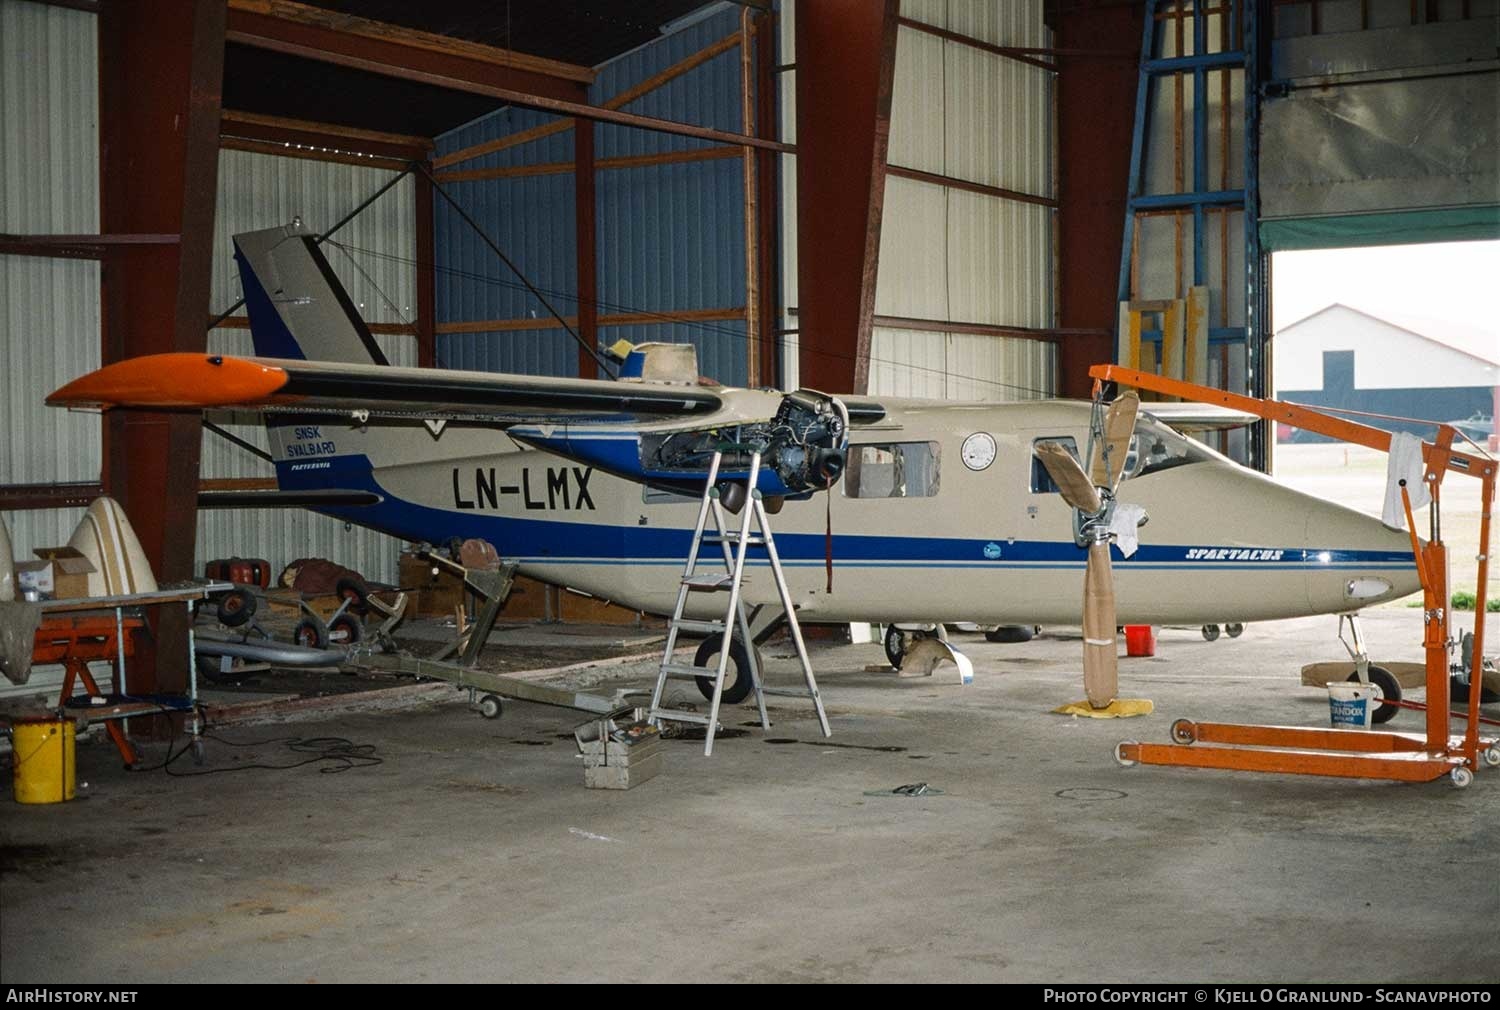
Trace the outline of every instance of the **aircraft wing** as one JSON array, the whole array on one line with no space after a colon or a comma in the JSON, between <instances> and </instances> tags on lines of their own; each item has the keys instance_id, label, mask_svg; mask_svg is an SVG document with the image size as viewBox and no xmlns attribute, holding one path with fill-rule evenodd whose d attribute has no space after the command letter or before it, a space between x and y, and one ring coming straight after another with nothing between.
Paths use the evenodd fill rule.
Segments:
<instances>
[{"instance_id":1,"label":"aircraft wing","mask_svg":"<svg viewBox=\"0 0 1500 1010\"><path fill-rule=\"evenodd\" d=\"M227 408L343 414L363 410L374 416L414 416L433 419L482 420L499 423L544 422L550 419L633 420L709 415L723 406L720 395L707 388L451 370L261 358L191 352L150 355L112 364L72 381L47 397L48 405L96 409L132 407L160 410L197 410Z\"/></svg>"},{"instance_id":2,"label":"aircraft wing","mask_svg":"<svg viewBox=\"0 0 1500 1010\"><path fill-rule=\"evenodd\" d=\"M1257 422L1260 418L1253 414L1217 405L1188 402L1150 402L1141 404L1141 411L1179 431L1189 434L1233 429Z\"/></svg>"}]
</instances>

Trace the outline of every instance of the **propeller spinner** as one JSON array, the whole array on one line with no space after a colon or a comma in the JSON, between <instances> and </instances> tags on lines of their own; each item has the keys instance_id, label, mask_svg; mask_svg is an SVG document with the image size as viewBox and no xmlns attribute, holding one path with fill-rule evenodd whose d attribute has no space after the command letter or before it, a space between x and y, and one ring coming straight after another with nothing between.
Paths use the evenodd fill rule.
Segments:
<instances>
[{"instance_id":1,"label":"propeller spinner","mask_svg":"<svg viewBox=\"0 0 1500 1010\"><path fill-rule=\"evenodd\" d=\"M1055 442L1042 442L1034 450L1067 504L1075 510L1075 527L1081 542L1088 547L1082 614L1084 683L1087 700L1092 709L1107 709L1116 699L1118 684L1115 596L1110 551L1110 529L1115 493L1122 476L1127 452L1139 409L1139 396L1131 390L1114 400L1102 414L1097 404L1091 428L1089 469L1085 470L1067 449Z\"/></svg>"}]
</instances>

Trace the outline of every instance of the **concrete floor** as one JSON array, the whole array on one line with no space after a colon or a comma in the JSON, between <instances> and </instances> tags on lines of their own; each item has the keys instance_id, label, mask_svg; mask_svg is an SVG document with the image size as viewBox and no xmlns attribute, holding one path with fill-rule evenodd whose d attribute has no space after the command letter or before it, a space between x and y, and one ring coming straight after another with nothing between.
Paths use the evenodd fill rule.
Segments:
<instances>
[{"instance_id":1,"label":"concrete floor","mask_svg":"<svg viewBox=\"0 0 1500 1010\"><path fill-rule=\"evenodd\" d=\"M669 741L665 773L629 793L585 790L569 732L578 714L515 703L498 722L483 721L459 702L223 730L225 740L336 736L375 746L383 764L329 775L312 768L188 777L123 772L105 744L80 745L84 799L48 808L0 803L0 978L7 982L608 980L613 981L1490 981L1500 968L1499 772L1481 771L1470 788L1116 766L1110 750L1122 738L1164 741L1175 717L1326 726L1327 697L1296 683L1301 662L1340 657L1331 618L1252 626L1242 639L1205 643L1196 630L1164 630L1155 659L1122 660L1123 692L1155 700L1156 714L1127 722L1065 719L1046 709L1078 696L1076 631L1009 647L968 640L977 681L960 689L950 668L927 681L864 671L881 658L879 646L818 646L814 657L835 730L825 743L805 706L779 699L773 731L722 739L709 760L697 742ZM1417 611L1375 611L1365 627L1379 659L1420 659ZM236 747L210 741L208 769L293 759L281 744ZM920 799L878 794L920 780L944 792ZM792 671L786 648L771 647L773 681ZM646 682L646 663L604 673ZM1406 712L1391 727L1419 731L1419 717ZM751 720L746 708L728 718L733 729Z\"/></svg>"}]
</instances>

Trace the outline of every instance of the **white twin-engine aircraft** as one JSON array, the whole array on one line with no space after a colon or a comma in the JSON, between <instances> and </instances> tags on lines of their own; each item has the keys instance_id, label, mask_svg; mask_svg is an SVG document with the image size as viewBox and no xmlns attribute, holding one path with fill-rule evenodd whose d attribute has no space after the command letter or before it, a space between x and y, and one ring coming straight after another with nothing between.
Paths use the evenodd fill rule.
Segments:
<instances>
[{"instance_id":1,"label":"white twin-engine aircraft","mask_svg":"<svg viewBox=\"0 0 1500 1010\"><path fill-rule=\"evenodd\" d=\"M672 610L710 457L721 442L763 449L758 490L775 515L776 539L802 622L1078 624L1085 568L1111 598L1084 637L1106 635L1111 668L1115 623L1202 625L1348 612L1419 589L1409 536L1359 512L1288 489L1219 455L1166 424L1205 427L1196 404L1149 404L1136 415L1132 393L1109 406L1077 401L969 403L728 388L699 379L689 345L641 345L628 353L618 381L390 367L309 234L295 225L235 237L256 357L193 353L150 356L113 364L62 387L47 402L68 407L264 411L280 489L265 504L294 504L412 541L489 540L525 574L660 615ZM746 603L779 612L773 579L754 567L744 590ZM744 495L749 457L729 455L719 477L728 502ZM700 618L722 617L723 601L692 593ZM750 690L746 683L725 688L729 700Z\"/></svg>"}]
</instances>

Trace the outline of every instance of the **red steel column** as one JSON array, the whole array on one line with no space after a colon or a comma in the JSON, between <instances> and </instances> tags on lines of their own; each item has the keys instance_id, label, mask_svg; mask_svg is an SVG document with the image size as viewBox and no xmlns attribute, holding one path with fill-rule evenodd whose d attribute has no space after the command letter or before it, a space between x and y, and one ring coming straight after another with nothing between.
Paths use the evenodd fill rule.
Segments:
<instances>
[{"instance_id":1,"label":"red steel column","mask_svg":"<svg viewBox=\"0 0 1500 1010\"><path fill-rule=\"evenodd\" d=\"M159 0L148 4L103 4L99 15L102 154L102 232L179 234L177 244L112 246L104 262L104 361L109 362L147 353L205 350L209 303L226 5L182 0ZM105 430L105 487L124 507L160 582L179 580L193 575L201 422L199 416L116 412L110 414ZM180 607L154 608L155 635L143 638L130 682L132 692L177 691L187 687L186 616Z\"/></svg>"},{"instance_id":2,"label":"red steel column","mask_svg":"<svg viewBox=\"0 0 1500 1010\"><path fill-rule=\"evenodd\" d=\"M1097 329L1101 335L1069 335L1059 346L1060 394L1087 398L1093 387L1086 370L1093 364L1112 362L1118 313L1117 290L1129 172L1138 65L1135 59L1062 55L1057 81L1059 186L1059 326L1065 329ZM1060 50L1118 54L1141 38L1143 4L1095 4L1068 4L1057 25L1056 44Z\"/></svg>"},{"instance_id":3,"label":"red steel column","mask_svg":"<svg viewBox=\"0 0 1500 1010\"><path fill-rule=\"evenodd\" d=\"M796 22L798 265L798 318L801 384L833 393L864 392L867 382L884 191L898 15L898 0L819 0L798 6Z\"/></svg>"}]
</instances>

